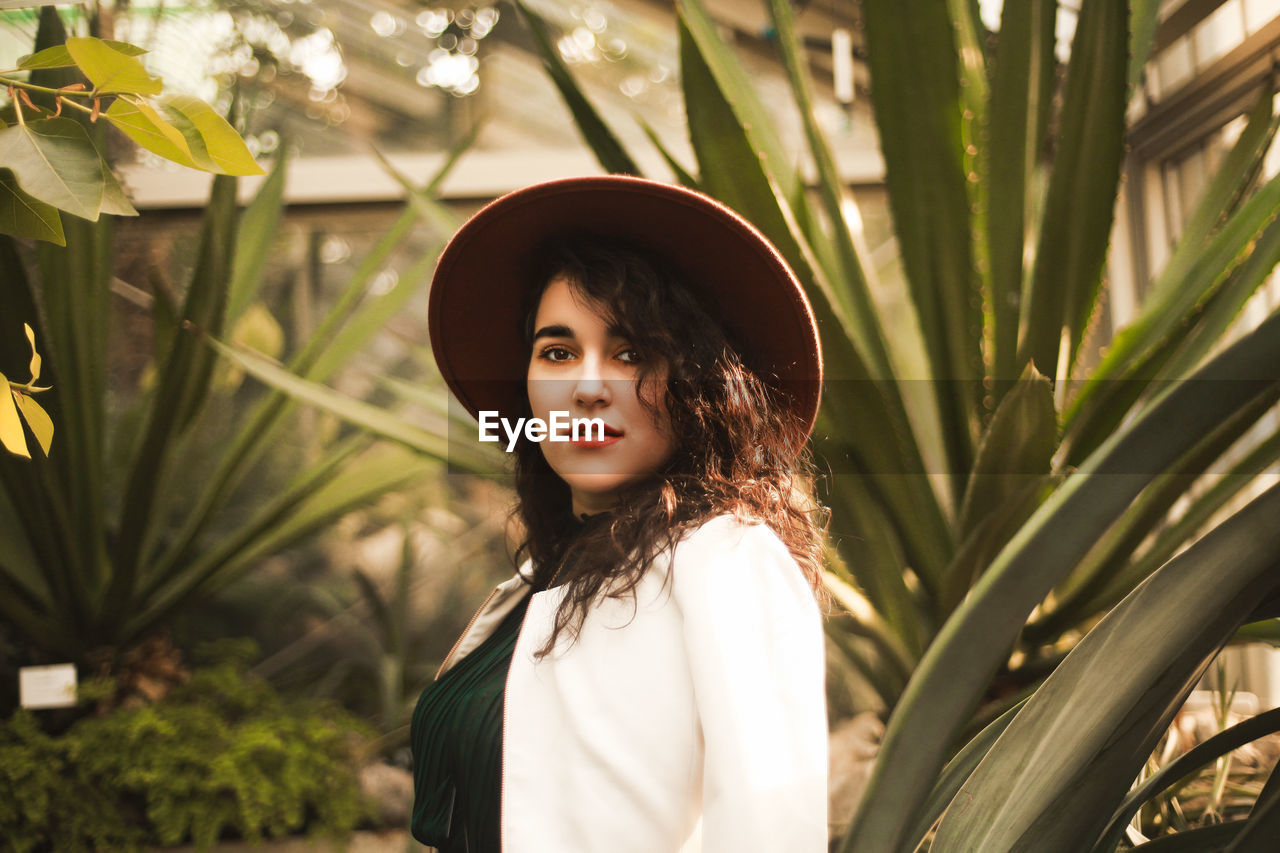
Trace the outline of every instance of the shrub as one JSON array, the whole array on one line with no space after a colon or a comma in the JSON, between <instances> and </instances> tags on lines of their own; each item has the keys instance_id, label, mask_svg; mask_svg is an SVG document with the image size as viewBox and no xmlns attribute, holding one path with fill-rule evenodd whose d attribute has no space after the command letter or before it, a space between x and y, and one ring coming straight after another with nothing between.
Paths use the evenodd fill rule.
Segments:
<instances>
[{"instance_id":1,"label":"shrub","mask_svg":"<svg viewBox=\"0 0 1280 853\"><path fill-rule=\"evenodd\" d=\"M349 832L370 812L357 784L357 746L368 731L362 722L328 703L288 701L234 663L195 672L190 682L159 704L82 719L58 737L44 733L32 712L21 710L0 726L0 826L14 851L103 849L134 850L149 844L176 844L190 840L203 850L227 833L255 841L300 832L338 836Z\"/></svg>"}]
</instances>

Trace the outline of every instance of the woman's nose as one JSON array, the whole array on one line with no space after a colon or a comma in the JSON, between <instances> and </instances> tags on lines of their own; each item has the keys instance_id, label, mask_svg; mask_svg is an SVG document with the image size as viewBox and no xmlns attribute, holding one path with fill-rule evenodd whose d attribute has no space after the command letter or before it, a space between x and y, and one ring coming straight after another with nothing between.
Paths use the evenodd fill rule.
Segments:
<instances>
[{"instance_id":1,"label":"woman's nose","mask_svg":"<svg viewBox=\"0 0 1280 853\"><path fill-rule=\"evenodd\" d=\"M587 359L582 362L582 366L575 383L573 397L575 403L584 406L591 406L597 404L607 404L611 398L611 393L608 385L605 381L598 365Z\"/></svg>"}]
</instances>

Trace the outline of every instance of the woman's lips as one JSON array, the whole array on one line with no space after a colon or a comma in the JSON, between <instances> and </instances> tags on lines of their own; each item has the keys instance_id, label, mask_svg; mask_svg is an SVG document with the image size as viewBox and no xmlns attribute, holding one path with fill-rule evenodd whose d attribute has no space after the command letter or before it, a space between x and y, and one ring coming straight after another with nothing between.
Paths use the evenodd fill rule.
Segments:
<instances>
[{"instance_id":1,"label":"woman's lips","mask_svg":"<svg viewBox=\"0 0 1280 853\"><path fill-rule=\"evenodd\" d=\"M602 448L614 444L622 438L624 434L623 431L606 424L603 430L603 438L588 437L581 437L571 440L572 447L589 449Z\"/></svg>"}]
</instances>

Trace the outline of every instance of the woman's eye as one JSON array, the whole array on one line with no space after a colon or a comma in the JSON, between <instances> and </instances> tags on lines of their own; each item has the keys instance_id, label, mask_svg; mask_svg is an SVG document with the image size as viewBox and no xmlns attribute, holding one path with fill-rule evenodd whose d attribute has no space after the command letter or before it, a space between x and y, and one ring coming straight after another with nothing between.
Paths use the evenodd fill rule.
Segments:
<instances>
[{"instance_id":1,"label":"woman's eye","mask_svg":"<svg viewBox=\"0 0 1280 853\"><path fill-rule=\"evenodd\" d=\"M549 346L542 350L540 354L540 358L551 362L561 362L566 361L572 358L572 354L567 348L560 346Z\"/></svg>"},{"instance_id":2,"label":"woman's eye","mask_svg":"<svg viewBox=\"0 0 1280 853\"><path fill-rule=\"evenodd\" d=\"M617 356L619 360L628 365L637 364L643 361L642 355L635 349L629 348L621 351Z\"/></svg>"}]
</instances>

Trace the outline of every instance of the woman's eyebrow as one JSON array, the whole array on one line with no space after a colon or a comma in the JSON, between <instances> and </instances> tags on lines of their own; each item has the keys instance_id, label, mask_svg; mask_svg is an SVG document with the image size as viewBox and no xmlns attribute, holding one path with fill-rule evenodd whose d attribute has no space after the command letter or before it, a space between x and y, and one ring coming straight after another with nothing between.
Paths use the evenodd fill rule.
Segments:
<instances>
[{"instance_id":1,"label":"woman's eyebrow","mask_svg":"<svg viewBox=\"0 0 1280 853\"><path fill-rule=\"evenodd\" d=\"M554 324L545 326L537 330L532 337L534 341L544 337L565 337L570 338L574 337L572 329L566 325L560 324Z\"/></svg>"}]
</instances>

